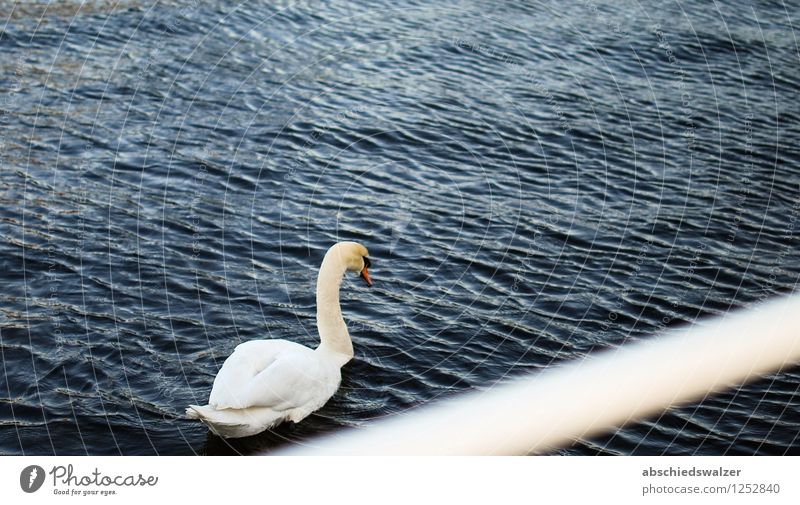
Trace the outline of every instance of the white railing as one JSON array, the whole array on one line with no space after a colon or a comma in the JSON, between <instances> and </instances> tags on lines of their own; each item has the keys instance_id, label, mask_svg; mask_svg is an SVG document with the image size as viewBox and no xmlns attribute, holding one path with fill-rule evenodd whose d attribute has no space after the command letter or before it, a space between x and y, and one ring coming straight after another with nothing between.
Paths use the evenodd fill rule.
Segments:
<instances>
[{"instance_id":1,"label":"white railing","mask_svg":"<svg viewBox=\"0 0 800 505\"><path fill-rule=\"evenodd\" d=\"M577 439L596 435L675 406L702 399L709 394L739 385L800 361L800 296L794 296L704 321L686 329L668 332L658 337L601 353L481 392L474 392L373 423L363 428L346 430L279 452L285 454L429 455L434 454L510 454L541 453L565 446Z\"/></svg>"}]
</instances>

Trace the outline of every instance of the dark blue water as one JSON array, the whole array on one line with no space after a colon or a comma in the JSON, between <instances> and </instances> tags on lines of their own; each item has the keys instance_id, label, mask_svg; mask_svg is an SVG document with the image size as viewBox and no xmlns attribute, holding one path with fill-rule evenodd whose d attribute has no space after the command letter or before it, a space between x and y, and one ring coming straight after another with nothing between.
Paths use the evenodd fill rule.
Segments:
<instances>
[{"instance_id":1,"label":"dark blue water","mask_svg":"<svg viewBox=\"0 0 800 505\"><path fill-rule=\"evenodd\" d=\"M0 2L0 378L0 452L7 454L138 454L249 453L400 413L415 406L531 372L797 289L800 272L800 56L797 39L800 10L796 2L529 2L445 2L435 7L413 2L104 1ZM282 337L315 346L314 281L325 249L337 240L358 240L370 248L375 286L367 291L354 277L343 283L343 306L357 354L344 370L341 390L325 407L296 427L227 444L181 416L186 404L206 402L217 369L240 341ZM569 454L800 454L800 368L794 368L563 450Z\"/></svg>"}]
</instances>

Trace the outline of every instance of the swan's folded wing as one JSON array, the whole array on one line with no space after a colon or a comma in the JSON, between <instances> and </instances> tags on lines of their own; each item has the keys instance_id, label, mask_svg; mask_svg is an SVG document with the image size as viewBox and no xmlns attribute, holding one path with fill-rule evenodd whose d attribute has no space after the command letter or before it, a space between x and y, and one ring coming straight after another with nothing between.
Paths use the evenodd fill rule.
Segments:
<instances>
[{"instance_id":1,"label":"swan's folded wing","mask_svg":"<svg viewBox=\"0 0 800 505\"><path fill-rule=\"evenodd\" d=\"M250 381L262 370L273 363L278 354L285 349L275 341L266 342L262 341L252 341L238 345L234 351L226 360L215 378L208 402L214 409L241 408L244 403L242 392Z\"/></svg>"},{"instance_id":2,"label":"swan's folded wing","mask_svg":"<svg viewBox=\"0 0 800 505\"><path fill-rule=\"evenodd\" d=\"M253 378L244 393L245 400L249 407L269 407L277 411L281 411L305 406L315 398L319 397L324 389L325 378L319 362L311 353L300 353L288 352L280 354L274 362Z\"/></svg>"},{"instance_id":3,"label":"swan's folded wing","mask_svg":"<svg viewBox=\"0 0 800 505\"><path fill-rule=\"evenodd\" d=\"M311 350L290 341L255 341L241 344L226 361L215 379L209 400L209 404L216 409L239 409L253 407L269 407L281 410L303 405L318 386L319 365L314 358Z\"/></svg>"}]
</instances>

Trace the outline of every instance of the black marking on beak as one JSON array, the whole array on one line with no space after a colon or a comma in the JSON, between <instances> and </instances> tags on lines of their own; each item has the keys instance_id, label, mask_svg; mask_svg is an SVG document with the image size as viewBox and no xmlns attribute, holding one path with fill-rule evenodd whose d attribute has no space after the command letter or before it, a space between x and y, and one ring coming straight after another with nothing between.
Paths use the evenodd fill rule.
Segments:
<instances>
[{"instance_id":1,"label":"black marking on beak","mask_svg":"<svg viewBox=\"0 0 800 505\"><path fill-rule=\"evenodd\" d=\"M369 276L368 269L370 267L371 263L368 257L363 257L364 266L360 273L360 276L370 288L372 285L372 281Z\"/></svg>"}]
</instances>

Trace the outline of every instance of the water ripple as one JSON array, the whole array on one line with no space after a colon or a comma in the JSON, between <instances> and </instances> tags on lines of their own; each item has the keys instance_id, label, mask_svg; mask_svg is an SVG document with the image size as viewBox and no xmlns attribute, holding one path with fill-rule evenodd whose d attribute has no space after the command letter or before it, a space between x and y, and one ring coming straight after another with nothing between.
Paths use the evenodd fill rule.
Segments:
<instances>
[{"instance_id":1,"label":"water ripple","mask_svg":"<svg viewBox=\"0 0 800 505\"><path fill-rule=\"evenodd\" d=\"M797 234L799 177L797 45L786 12L776 5L635 4L592 7L591 2L480 5L476 3L362 5L354 1L256 3L133 0L124 2L0 3L2 61L0 163L0 261L5 289L0 298L0 454L135 454L246 453L292 443L345 426L355 426L469 389L484 389L521 373L536 371L796 289L800 273ZM328 404L297 427L226 444L180 416L185 405L205 401L217 370L239 342L257 338L285 338L315 346L313 289L318 266L329 244L342 239L363 241L374 256L374 288L364 291L354 278L343 282L343 304L357 356L344 370L341 390ZM565 454L798 454L799 372L795 368L559 451Z\"/></svg>"}]
</instances>

